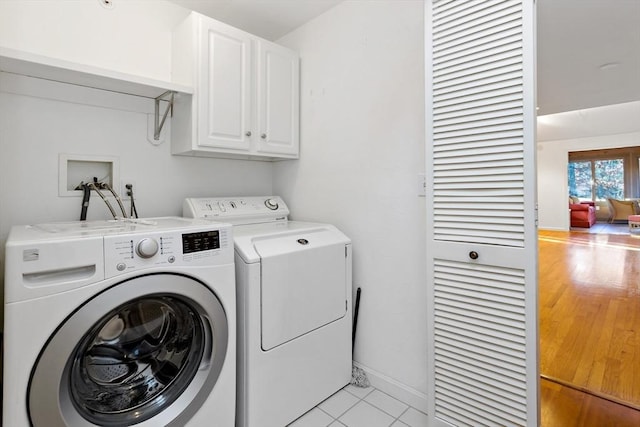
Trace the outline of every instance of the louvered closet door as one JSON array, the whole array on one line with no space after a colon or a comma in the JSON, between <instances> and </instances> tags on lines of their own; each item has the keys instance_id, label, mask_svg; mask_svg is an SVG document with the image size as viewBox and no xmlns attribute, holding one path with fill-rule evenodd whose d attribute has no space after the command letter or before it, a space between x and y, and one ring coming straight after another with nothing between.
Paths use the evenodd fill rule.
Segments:
<instances>
[{"instance_id":1,"label":"louvered closet door","mask_svg":"<svg viewBox=\"0 0 640 427\"><path fill-rule=\"evenodd\" d=\"M537 248L535 170L535 57L534 32L535 12L533 0L498 1L428 0L426 4L427 172L428 314L429 371L428 415L432 426L486 426L538 425Z\"/></svg>"}]
</instances>

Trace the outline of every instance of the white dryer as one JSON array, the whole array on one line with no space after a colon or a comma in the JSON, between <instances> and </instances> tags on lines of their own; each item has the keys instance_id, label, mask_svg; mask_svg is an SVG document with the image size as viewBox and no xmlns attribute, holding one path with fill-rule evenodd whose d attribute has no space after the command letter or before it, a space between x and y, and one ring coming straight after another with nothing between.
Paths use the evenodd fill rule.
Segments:
<instances>
[{"instance_id":1,"label":"white dryer","mask_svg":"<svg viewBox=\"0 0 640 427\"><path fill-rule=\"evenodd\" d=\"M6 243L3 425L12 427L105 426L210 426L233 427L235 423L236 320L232 230L230 225L179 218L153 218L155 219L58 223L13 227Z\"/></svg>"},{"instance_id":2,"label":"white dryer","mask_svg":"<svg viewBox=\"0 0 640 427\"><path fill-rule=\"evenodd\" d=\"M288 221L289 210L279 197L188 198L183 205L183 216L234 223L234 231L238 310L238 370L237 427L284 427L350 382L352 358L351 328L352 264L350 240L334 226L326 224Z\"/></svg>"}]
</instances>

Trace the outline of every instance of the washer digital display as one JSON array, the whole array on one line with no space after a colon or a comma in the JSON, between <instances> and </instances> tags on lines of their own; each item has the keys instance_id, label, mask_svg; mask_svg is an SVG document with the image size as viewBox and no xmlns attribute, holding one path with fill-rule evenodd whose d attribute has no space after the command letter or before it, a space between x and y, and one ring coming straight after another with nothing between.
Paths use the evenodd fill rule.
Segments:
<instances>
[{"instance_id":1,"label":"washer digital display","mask_svg":"<svg viewBox=\"0 0 640 427\"><path fill-rule=\"evenodd\" d=\"M220 239L219 230L215 230L211 231L190 233L182 235L182 239L183 253L186 254L191 253L211 250L220 248Z\"/></svg>"}]
</instances>

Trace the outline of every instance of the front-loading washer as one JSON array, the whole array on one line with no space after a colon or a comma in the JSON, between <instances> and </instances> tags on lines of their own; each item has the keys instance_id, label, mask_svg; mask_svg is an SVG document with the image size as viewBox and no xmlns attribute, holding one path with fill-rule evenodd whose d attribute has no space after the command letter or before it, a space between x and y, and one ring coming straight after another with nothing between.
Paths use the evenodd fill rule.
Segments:
<instances>
[{"instance_id":1,"label":"front-loading washer","mask_svg":"<svg viewBox=\"0 0 640 427\"><path fill-rule=\"evenodd\" d=\"M352 270L351 241L333 225L288 220L289 210L280 197L232 197L228 198L198 198L186 199L183 206L183 216L234 223L235 261L237 286L238 334L237 427L284 427L350 382L352 363L352 308Z\"/></svg>"},{"instance_id":2,"label":"front-loading washer","mask_svg":"<svg viewBox=\"0 0 640 427\"><path fill-rule=\"evenodd\" d=\"M236 326L235 288L232 229L228 224L169 217L133 220L57 223L12 227L6 244L3 424L10 427L105 426L214 426L231 427L235 426Z\"/></svg>"}]
</instances>

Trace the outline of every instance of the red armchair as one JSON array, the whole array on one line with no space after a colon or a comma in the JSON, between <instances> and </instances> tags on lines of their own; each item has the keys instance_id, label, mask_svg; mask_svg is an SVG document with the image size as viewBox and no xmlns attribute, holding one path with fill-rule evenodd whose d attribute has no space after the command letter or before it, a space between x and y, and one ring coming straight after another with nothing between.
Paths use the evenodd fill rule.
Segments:
<instances>
[{"instance_id":1,"label":"red armchair","mask_svg":"<svg viewBox=\"0 0 640 427\"><path fill-rule=\"evenodd\" d=\"M578 204L569 204L570 212L570 223L571 227L590 228L596 221L595 202L582 202Z\"/></svg>"}]
</instances>

